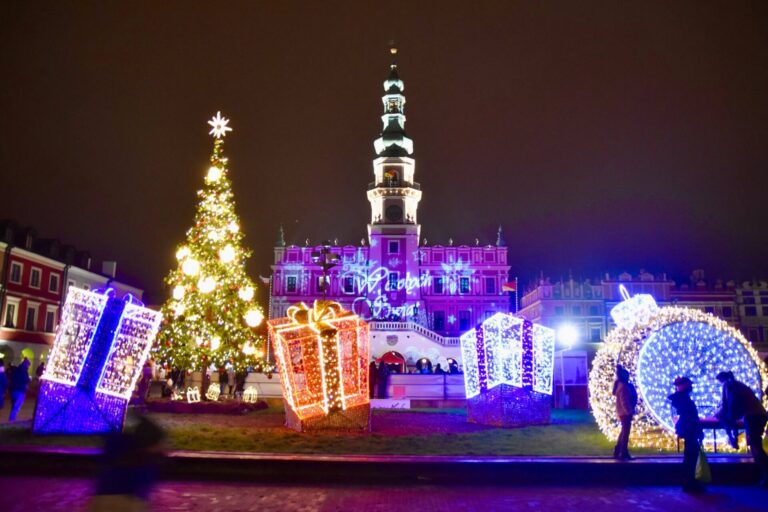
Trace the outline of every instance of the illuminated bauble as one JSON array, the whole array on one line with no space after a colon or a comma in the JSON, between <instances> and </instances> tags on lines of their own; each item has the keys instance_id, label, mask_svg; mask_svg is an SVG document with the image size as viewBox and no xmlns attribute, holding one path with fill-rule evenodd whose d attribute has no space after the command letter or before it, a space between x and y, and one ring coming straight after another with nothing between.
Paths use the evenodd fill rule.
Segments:
<instances>
[{"instance_id":1,"label":"illuminated bauble","mask_svg":"<svg viewBox=\"0 0 768 512\"><path fill-rule=\"evenodd\" d=\"M184 286L180 285L177 285L173 290L173 298L176 300L182 300L185 294L185 290Z\"/></svg>"},{"instance_id":2,"label":"illuminated bauble","mask_svg":"<svg viewBox=\"0 0 768 512\"><path fill-rule=\"evenodd\" d=\"M181 261L188 257L190 254L190 250L187 246L183 246L177 250L176 255L177 260Z\"/></svg>"},{"instance_id":3,"label":"illuminated bauble","mask_svg":"<svg viewBox=\"0 0 768 512\"><path fill-rule=\"evenodd\" d=\"M206 179L210 182L213 183L217 182L222 176L222 171L219 167L215 166L211 166L208 171Z\"/></svg>"},{"instance_id":4,"label":"illuminated bauble","mask_svg":"<svg viewBox=\"0 0 768 512\"><path fill-rule=\"evenodd\" d=\"M228 230L233 233L237 233L239 230L239 226L237 222L233 221L229 223L229 224L227 227Z\"/></svg>"},{"instance_id":5,"label":"illuminated bauble","mask_svg":"<svg viewBox=\"0 0 768 512\"><path fill-rule=\"evenodd\" d=\"M224 263L228 263L232 262L235 258L236 252L233 246L228 244L223 248L219 251L219 256L220 260Z\"/></svg>"},{"instance_id":6,"label":"illuminated bauble","mask_svg":"<svg viewBox=\"0 0 768 512\"><path fill-rule=\"evenodd\" d=\"M243 346L242 352L246 355L252 355L256 352L256 348L249 342L248 342Z\"/></svg>"},{"instance_id":7,"label":"illuminated bauble","mask_svg":"<svg viewBox=\"0 0 768 512\"><path fill-rule=\"evenodd\" d=\"M212 230L208 235L209 240L213 241L217 241L221 239L221 237L220 233L216 230Z\"/></svg>"},{"instance_id":8,"label":"illuminated bauble","mask_svg":"<svg viewBox=\"0 0 768 512\"><path fill-rule=\"evenodd\" d=\"M202 337L198 336L195 339L196 344L199 346L201 346L202 345L204 341Z\"/></svg>"},{"instance_id":9,"label":"illuminated bauble","mask_svg":"<svg viewBox=\"0 0 768 512\"><path fill-rule=\"evenodd\" d=\"M176 317L183 315L186 310L186 306L182 303L179 303L174 306L174 313Z\"/></svg>"},{"instance_id":10,"label":"illuminated bauble","mask_svg":"<svg viewBox=\"0 0 768 512\"><path fill-rule=\"evenodd\" d=\"M211 338L210 347L212 351L218 350L221 344L221 339L217 336L215 336Z\"/></svg>"},{"instance_id":11,"label":"illuminated bauble","mask_svg":"<svg viewBox=\"0 0 768 512\"><path fill-rule=\"evenodd\" d=\"M261 311L257 309L252 309L247 311L245 315L245 320L247 325L251 327L255 327L259 325L263 320L263 315Z\"/></svg>"},{"instance_id":12,"label":"illuminated bauble","mask_svg":"<svg viewBox=\"0 0 768 512\"><path fill-rule=\"evenodd\" d=\"M243 288L238 291L238 295L241 300L248 302L252 300L254 296L254 289L251 287L247 287Z\"/></svg>"},{"instance_id":13,"label":"illuminated bauble","mask_svg":"<svg viewBox=\"0 0 768 512\"><path fill-rule=\"evenodd\" d=\"M623 327L617 327L610 332L596 354L589 377L590 404L600 429L609 439L616 440L621 427L615 411L615 398L612 393L616 365L621 364L630 372L631 380L637 387L639 400L634 419L630 443L634 446L665 448L673 448L676 442L672 407L667 397L675 391L673 381L677 376L688 376L693 382L692 397L698 408L700 417L711 417L718 408L721 397L721 387L715 376L721 371L732 371L737 379L748 385L768 405L768 401L761 393L768 381L768 371L755 350L739 331L713 315L694 309L678 307L655 307L649 295L634 297L619 304ZM717 431L717 445L725 446L725 432ZM707 431L705 442L710 443L714 440L711 431Z\"/></svg>"},{"instance_id":14,"label":"illuminated bauble","mask_svg":"<svg viewBox=\"0 0 768 512\"><path fill-rule=\"evenodd\" d=\"M215 289L217 284L215 279L211 277L202 277L198 283L198 287L201 293L210 293Z\"/></svg>"},{"instance_id":15,"label":"illuminated bauble","mask_svg":"<svg viewBox=\"0 0 768 512\"><path fill-rule=\"evenodd\" d=\"M196 276L199 272L200 266L198 261L190 258L184 261L182 265L182 271L187 275L192 276Z\"/></svg>"}]
</instances>

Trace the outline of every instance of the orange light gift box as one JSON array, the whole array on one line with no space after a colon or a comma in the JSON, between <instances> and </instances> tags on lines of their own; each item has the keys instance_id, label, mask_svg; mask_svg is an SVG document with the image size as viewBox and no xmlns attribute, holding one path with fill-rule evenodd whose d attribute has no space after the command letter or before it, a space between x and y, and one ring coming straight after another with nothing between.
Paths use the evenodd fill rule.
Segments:
<instances>
[{"instance_id":1,"label":"orange light gift box","mask_svg":"<svg viewBox=\"0 0 768 512\"><path fill-rule=\"evenodd\" d=\"M343 309L339 303L327 300L316 300L311 308L303 303L289 307L287 317L270 320L268 326L281 379L284 400L286 405L286 425L298 431L341 430L370 430L370 410L368 380L369 332L367 323L352 312Z\"/></svg>"}]
</instances>

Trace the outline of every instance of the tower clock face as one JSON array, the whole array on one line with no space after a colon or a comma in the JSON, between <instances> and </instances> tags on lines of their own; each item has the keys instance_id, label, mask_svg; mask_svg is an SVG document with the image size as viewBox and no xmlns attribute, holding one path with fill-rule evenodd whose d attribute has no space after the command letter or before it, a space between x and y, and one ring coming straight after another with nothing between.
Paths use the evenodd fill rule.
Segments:
<instances>
[{"instance_id":1,"label":"tower clock face","mask_svg":"<svg viewBox=\"0 0 768 512\"><path fill-rule=\"evenodd\" d=\"M398 205L390 205L385 209L385 214L387 221L392 222L400 222L403 216L403 212L402 208Z\"/></svg>"}]
</instances>

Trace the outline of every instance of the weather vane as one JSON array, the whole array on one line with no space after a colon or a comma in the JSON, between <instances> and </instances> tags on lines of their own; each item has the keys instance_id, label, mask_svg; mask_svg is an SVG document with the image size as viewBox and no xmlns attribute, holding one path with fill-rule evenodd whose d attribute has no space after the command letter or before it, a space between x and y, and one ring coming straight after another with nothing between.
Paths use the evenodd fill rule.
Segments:
<instances>
[{"instance_id":1,"label":"weather vane","mask_svg":"<svg viewBox=\"0 0 768 512\"><path fill-rule=\"evenodd\" d=\"M219 110L217 113L208 123L212 128L209 133L217 139L221 139L225 136L227 131L232 131L232 128L228 127L229 119L222 117Z\"/></svg>"}]
</instances>

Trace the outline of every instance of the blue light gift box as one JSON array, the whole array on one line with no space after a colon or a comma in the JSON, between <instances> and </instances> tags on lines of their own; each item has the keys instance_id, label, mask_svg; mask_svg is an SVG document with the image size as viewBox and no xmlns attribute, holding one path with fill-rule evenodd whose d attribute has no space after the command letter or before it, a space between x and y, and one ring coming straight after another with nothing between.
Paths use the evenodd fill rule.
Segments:
<instances>
[{"instance_id":1,"label":"blue light gift box","mask_svg":"<svg viewBox=\"0 0 768 512\"><path fill-rule=\"evenodd\" d=\"M550 419L555 340L555 334L553 330L508 313L497 313L460 337L461 344L469 422L501 426L516 426L549 423Z\"/></svg>"},{"instance_id":2,"label":"blue light gift box","mask_svg":"<svg viewBox=\"0 0 768 512\"><path fill-rule=\"evenodd\" d=\"M46 369L41 379L41 386L34 420L33 433L64 433L87 434L122 430L127 405L145 362L161 321L161 314L144 307L129 295L124 300L113 297L111 290L101 293L70 287Z\"/></svg>"}]
</instances>

